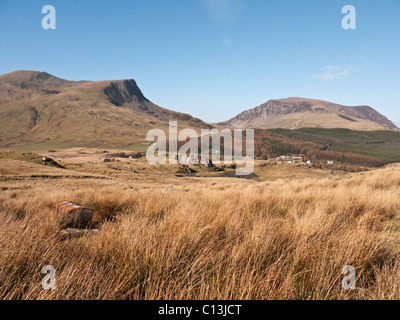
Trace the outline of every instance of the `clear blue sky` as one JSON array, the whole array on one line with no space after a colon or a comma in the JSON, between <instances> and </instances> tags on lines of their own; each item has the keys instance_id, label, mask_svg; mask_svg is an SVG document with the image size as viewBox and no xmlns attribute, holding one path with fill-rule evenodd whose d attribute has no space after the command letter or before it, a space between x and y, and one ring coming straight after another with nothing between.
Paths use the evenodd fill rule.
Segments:
<instances>
[{"instance_id":1,"label":"clear blue sky","mask_svg":"<svg viewBox=\"0 0 400 320\"><path fill-rule=\"evenodd\" d=\"M296 96L328 100L347 105L370 105L400 124L400 0L273 0L115 0L111 1L91 0L80 1L74 0L0 0L0 74L22 69L44 71L69 80L104 80L134 78L146 96L160 106L191 114L210 122L226 120L245 110L259 105L270 99ZM357 11L357 30L344 30L341 25L343 5L353 4ZM42 6L52 4L57 10L57 30L42 30Z\"/></svg>"}]
</instances>

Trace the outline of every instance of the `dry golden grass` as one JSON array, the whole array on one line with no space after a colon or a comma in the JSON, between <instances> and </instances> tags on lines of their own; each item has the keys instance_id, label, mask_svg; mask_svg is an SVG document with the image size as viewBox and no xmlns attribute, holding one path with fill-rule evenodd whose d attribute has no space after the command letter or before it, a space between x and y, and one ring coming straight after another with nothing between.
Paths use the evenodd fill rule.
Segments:
<instances>
[{"instance_id":1,"label":"dry golden grass","mask_svg":"<svg viewBox=\"0 0 400 320\"><path fill-rule=\"evenodd\" d=\"M176 188L184 192L161 193L166 184L152 181L151 188L135 190L120 188L116 185L99 185L75 191L71 188L51 189L46 185L28 190L5 190L0 193L0 299L400 299L400 259L398 247L398 220L400 205L400 170L394 167L361 174L348 178L290 180L256 183L234 180L200 179L195 183L175 183ZM101 232L96 236L65 241L60 240L56 214L52 204L61 200L70 200L96 208ZM57 290L44 291L41 287L43 265L53 265L57 271ZM342 267L353 264L357 271L357 291L342 290ZM115 216L119 219L108 219Z\"/></svg>"}]
</instances>

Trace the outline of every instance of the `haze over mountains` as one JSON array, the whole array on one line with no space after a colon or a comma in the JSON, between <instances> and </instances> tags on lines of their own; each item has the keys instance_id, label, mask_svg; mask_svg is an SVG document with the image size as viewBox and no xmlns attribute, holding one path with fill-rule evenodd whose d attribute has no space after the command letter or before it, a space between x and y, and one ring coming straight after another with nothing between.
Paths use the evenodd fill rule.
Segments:
<instances>
[{"instance_id":1,"label":"haze over mountains","mask_svg":"<svg viewBox=\"0 0 400 320\"><path fill-rule=\"evenodd\" d=\"M72 146L121 147L144 142L148 130L159 128L167 132L169 121L178 121L179 128L208 129L215 127L189 115L169 110L153 103L144 96L134 80L98 81L70 81L58 78L45 72L25 71L17 71L0 76L0 147L39 144L66 147ZM272 100L254 109L246 111L234 118L218 125L233 128L278 128L297 129L306 127L315 128L344 128L367 131L397 129L392 122L369 106L349 107L324 101L300 98L289 98L278 100Z\"/></svg>"},{"instance_id":2,"label":"haze over mountains","mask_svg":"<svg viewBox=\"0 0 400 320\"><path fill-rule=\"evenodd\" d=\"M178 122L179 126L197 129L204 128L212 128L212 126L189 115L162 108L149 101L143 94L134 80L102 81L67 81L44 72L24 71L18 71L0 76L0 145L21 145L28 144L53 143L69 146L125 146L144 141L148 130L158 128L167 130L169 120Z\"/></svg>"},{"instance_id":3,"label":"haze over mountains","mask_svg":"<svg viewBox=\"0 0 400 320\"><path fill-rule=\"evenodd\" d=\"M325 101L295 97L285 99L271 100L260 106L243 112L237 116L225 122L218 124L232 128L264 128L268 129L279 128L289 129L312 128L346 128L356 130L363 130L367 131L380 130L397 129L396 125L384 116L369 106L359 106L353 107L345 106Z\"/></svg>"}]
</instances>

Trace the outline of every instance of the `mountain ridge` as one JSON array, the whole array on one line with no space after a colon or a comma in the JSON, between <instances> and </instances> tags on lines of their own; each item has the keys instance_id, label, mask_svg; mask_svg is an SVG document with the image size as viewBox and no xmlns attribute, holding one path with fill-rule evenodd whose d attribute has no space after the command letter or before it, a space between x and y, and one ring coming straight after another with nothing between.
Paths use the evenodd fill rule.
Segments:
<instances>
[{"instance_id":1,"label":"mountain ridge","mask_svg":"<svg viewBox=\"0 0 400 320\"><path fill-rule=\"evenodd\" d=\"M371 107L369 106L360 106L350 107L322 100L293 97L284 99L273 99L255 108L244 111L228 121L218 123L218 125L241 129L248 128L262 128L271 129L275 128L296 129L307 127L326 128L345 128L372 131L377 130L399 129L394 123Z\"/></svg>"},{"instance_id":2,"label":"mountain ridge","mask_svg":"<svg viewBox=\"0 0 400 320\"><path fill-rule=\"evenodd\" d=\"M214 127L188 114L177 112L160 107L147 99L133 79L94 81L71 81L59 78L45 72L27 71L17 71L0 76L0 144L4 146L51 143L73 146L81 145L88 146L122 147L137 143L144 143L148 131L157 128L167 130L170 121L178 121L178 125L185 127L191 127L197 130Z\"/></svg>"}]
</instances>

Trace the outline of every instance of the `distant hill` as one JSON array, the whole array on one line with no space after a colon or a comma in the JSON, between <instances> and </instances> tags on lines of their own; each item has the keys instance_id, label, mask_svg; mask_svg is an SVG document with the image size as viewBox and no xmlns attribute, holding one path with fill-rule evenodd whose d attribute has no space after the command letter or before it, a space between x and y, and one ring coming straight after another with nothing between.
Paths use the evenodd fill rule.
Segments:
<instances>
[{"instance_id":1,"label":"distant hill","mask_svg":"<svg viewBox=\"0 0 400 320\"><path fill-rule=\"evenodd\" d=\"M353 107L345 106L325 101L301 98L286 98L288 99L271 100L260 106L250 110L245 111L228 121L217 124L233 128L264 128L269 129L278 128L289 129L312 128L343 128L366 131L398 129L395 124L369 106L359 106Z\"/></svg>"},{"instance_id":2,"label":"distant hill","mask_svg":"<svg viewBox=\"0 0 400 320\"><path fill-rule=\"evenodd\" d=\"M178 121L178 125L183 128L190 127L195 129L212 128L212 126L190 115L177 112L162 108L153 103L144 96L134 80L100 81L96 82L88 81L70 81L58 78L45 72L25 71L17 71L0 76L0 146L14 146L35 144L69 146L124 147L132 144L144 142L148 130L158 128L167 130L169 120Z\"/></svg>"},{"instance_id":3,"label":"distant hill","mask_svg":"<svg viewBox=\"0 0 400 320\"><path fill-rule=\"evenodd\" d=\"M276 157L281 155L296 154L302 154L314 161L321 161L332 160L336 162L340 162L368 166L378 166L390 163L400 162L400 132L393 130L371 131L359 131L344 129L303 128L298 130L280 129L255 129L255 153L256 157L263 160Z\"/></svg>"}]
</instances>

